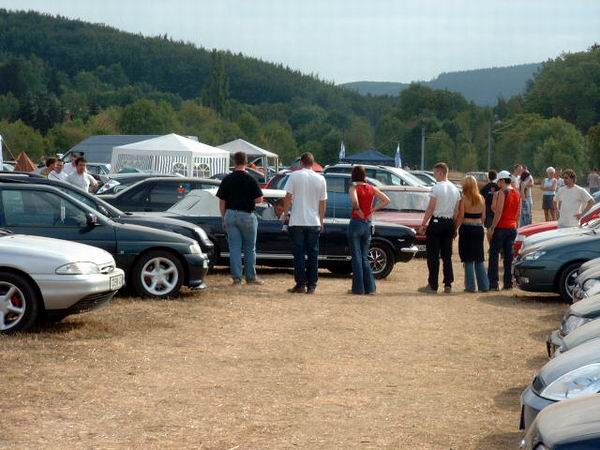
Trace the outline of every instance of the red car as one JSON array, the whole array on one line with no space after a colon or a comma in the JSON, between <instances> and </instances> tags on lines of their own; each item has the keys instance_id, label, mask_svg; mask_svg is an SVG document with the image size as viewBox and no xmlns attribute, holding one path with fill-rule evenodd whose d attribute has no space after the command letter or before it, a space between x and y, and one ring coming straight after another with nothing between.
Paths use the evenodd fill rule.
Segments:
<instances>
[{"instance_id":1,"label":"red car","mask_svg":"<svg viewBox=\"0 0 600 450\"><path fill-rule=\"evenodd\" d=\"M551 221L549 222L545 222L537 223L525 226L518 229L518 234L513 246L514 257L518 255L523 245L525 238L542 232L558 229L558 221ZM580 226L584 225L593 220L600 218L600 202L591 208L580 220Z\"/></svg>"},{"instance_id":2,"label":"red car","mask_svg":"<svg viewBox=\"0 0 600 450\"><path fill-rule=\"evenodd\" d=\"M379 189L390 198L391 202L386 208L375 213L373 217L377 220L384 221L407 226L417 231L416 244L420 252L425 252L425 234L419 234L418 229L422 222L424 215L429 203L431 188L427 187L395 186L384 186Z\"/></svg>"}]
</instances>

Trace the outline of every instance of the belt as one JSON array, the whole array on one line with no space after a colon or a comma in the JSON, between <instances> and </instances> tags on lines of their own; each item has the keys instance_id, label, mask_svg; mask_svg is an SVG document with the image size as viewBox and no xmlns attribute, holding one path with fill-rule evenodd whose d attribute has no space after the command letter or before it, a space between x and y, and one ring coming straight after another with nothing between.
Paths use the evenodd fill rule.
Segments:
<instances>
[{"instance_id":1,"label":"belt","mask_svg":"<svg viewBox=\"0 0 600 450\"><path fill-rule=\"evenodd\" d=\"M451 220L455 219L453 218L455 217L450 217L436 216L431 217L434 219Z\"/></svg>"}]
</instances>

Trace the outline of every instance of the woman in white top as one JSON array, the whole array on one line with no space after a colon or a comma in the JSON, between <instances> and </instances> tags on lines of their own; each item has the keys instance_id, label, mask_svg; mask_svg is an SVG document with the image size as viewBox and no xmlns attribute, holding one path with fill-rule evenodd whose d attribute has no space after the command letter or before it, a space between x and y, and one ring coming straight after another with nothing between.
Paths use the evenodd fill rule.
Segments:
<instances>
[{"instance_id":1,"label":"woman in white top","mask_svg":"<svg viewBox=\"0 0 600 450\"><path fill-rule=\"evenodd\" d=\"M549 221L556 220L556 211L554 201L555 194L557 189L557 185L558 183L555 177L555 170L553 167L549 167L546 169L547 177L543 181L543 197L542 206L544 213L545 221Z\"/></svg>"}]
</instances>

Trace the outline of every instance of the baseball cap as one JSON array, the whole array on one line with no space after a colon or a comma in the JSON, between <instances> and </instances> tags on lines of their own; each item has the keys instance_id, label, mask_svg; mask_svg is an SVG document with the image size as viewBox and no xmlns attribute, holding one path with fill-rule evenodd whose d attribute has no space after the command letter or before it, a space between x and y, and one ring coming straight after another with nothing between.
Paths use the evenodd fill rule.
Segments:
<instances>
[{"instance_id":1,"label":"baseball cap","mask_svg":"<svg viewBox=\"0 0 600 450\"><path fill-rule=\"evenodd\" d=\"M497 178L498 180L503 179L507 179L511 178L511 173L506 170L502 170L497 174Z\"/></svg>"}]
</instances>

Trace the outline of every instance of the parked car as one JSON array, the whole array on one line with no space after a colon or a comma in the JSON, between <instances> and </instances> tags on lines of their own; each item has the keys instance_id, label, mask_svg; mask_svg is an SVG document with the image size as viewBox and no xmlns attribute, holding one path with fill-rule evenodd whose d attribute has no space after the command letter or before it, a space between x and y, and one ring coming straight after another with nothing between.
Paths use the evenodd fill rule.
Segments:
<instances>
[{"instance_id":1,"label":"parked car","mask_svg":"<svg viewBox=\"0 0 600 450\"><path fill-rule=\"evenodd\" d=\"M410 227L416 232L416 244L420 253L425 252L426 248L426 238L425 233L421 234L418 231L429 203L430 198L431 188L425 187L391 186L385 186L380 189L390 198L391 202L386 208L375 213L374 218L380 221L394 223Z\"/></svg>"},{"instance_id":2,"label":"parked car","mask_svg":"<svg viewBox=\"0 0 600 450\"><path fill-rule=\"evenodd\" d=\"M217 264L228 265L229 250L219 210L219 201L216 195L216 189L193 191L162 215L189 221L203 228L214 243ZM376 278L385 278L391 273L396 262L409 262L418 250L414 245L415 233L412 229L399 225L375 221L369 258ZM266 205L261 205L258 210L257 264L275 267L292 267L293 258L286 226L279 221L262 220L262 214ZM349 219L333 219L327 218L320 239L320 266L329 269L332 273L351 274L351 256L347 234ZM285 190L263 190L264 198L270 205L285 196Z\"/></svg>"},{"instance_id":3,"label":"parked car","mask_svg":"<svg viewBox=\"0 0 600 450\"><path fill-rule=\"evenodd\" d=\"M410 173L422 181L425 185L425 186L432 187L437 183L437 181L432 171L418 170L412 170L408 172Z\"/></svg>"},{"instance_id":4,"label":"parked car","mask_svg":"<svg viewBox=\"0 0 600 450\"><path fill-rule=\"evenodd\" d=\"M571 305L564 314L559 329L554 331L548 336L546 344L547 344L548 355L552 357L558 348L563 345L565 337L580 327L590 322L600 318L600 294L585 300Z\"/></svg>"},{"instance_id":5,"label":"parked car","mask_svg":"<svg viewBox=\"0 0 600 450\"><path fill-rule=\"evenodd\" d=\"M173 233L141 226L117 223L61 191L50 186L9 183L0 183L0 226L16 233L57 238L91 245L108 251L115 258L117 266L123 269L128 275L127 283L138 295L164 298L177 295L182 286L202 287L208 267L208 259L195 241Z\"/></svg>"},{"instance_id":6,"label":"parked car","mask_svg":"<svg viewBox=\"0 0 600 450\"><path fill-rule=\"evenodd\" d=\"M273 177L269 179L269 180L265 186L265 189L282 189L282 187L280 181L290 173L291 171L287 169L283 169L273 175Z\"/></svg>"},{"instance_id":7,"label":"parked car","mask_svg":"<svg viewBox=\"0 0 600 450\"><path fill-rule=\"evenodd\" d=\"M124 271L116 268L114 258L106 251L86 245L36 236L16 235L0 229L0 334L4 334L27 330L41 318L60 319L70 315L92 310L110 301L114 295L124 285Z\"/></svg>"},{"instance_id":8,"label":"parked car","mask_svg":"<svg viewBox=\"0 0 600 450\"><path fill-rule=\"evenodd\" d=\"M97 196L86 192L68 183L50 180L44 177L32 177L20 173L15 175L9 174L0 174L0 182L36 184L47 185L52 186L62 191L117 223L139 225L176 233L197 241L203 252L212 262L214 255L214 248L212 243L208 238L204 230L185 221L169 218L124 212L109 204Z\"/></svg>"},{"instance_id":9,"label":"parked car","mask_svg":"<svg viewBox=\"0 0 600 450\"><path fill-rule=\"evenodd\" d=\"M584 269L582 264L578 272L573 290L573 295L574 301L580 301L593 295L600 293L600 265L597 264L586 269Z\"/></svg>"},{"instance_id":10,"label":"parked car","mask_svg":"<svg viewBox=\"0 0 600 450\"><path fill-rule=\"evenodd\" d=\"M522 290L538 292L558 292L565 301L573 302L573 290L580 265L589 260L600 256L600 237L595 229L589 229L578 234L566 236L560 239L555 239L537 246L529 247L518 256L514 265L514 274L518 285Z\"/></svg>"},{"instance_id":11,"label":"parked car","mask_svg":"<svg viewBox=\"0 0 600 450\"><path fill-rule=\"evenodd\" d=\"M389 167L385 166L367 165L361 165L366 169L367 177L374 179L380 182L384 185L409 186L426 186L426 184L412 174L400 168ZM355 164L339 163L334 165L328 166L324 169L324 174L333 173L345 173L350 174Z\"/></svg>"},{"instance_id":12,"label":"parked car","mask_svg":"<svg viewBox=\"0 0 600 450\"><path fill-rule=\"evenodd\" d=\"M584 343L594 340L600 339L600 320L593 320L586 323L575 329L567 335L563 337L561 346L555 350L554 355L550 355L551 357L568 351Z\"/></svg>"},{"instance_id":13,"label":"parked car","mask_svg":"<svg viewBox=\"0 0 600 450\"><path fill-rule=\"evenodd\" d=\"M528 429L540 411L553 404L564 400L579 398L588 395L595 394L600 391L600 342L592 341L580 345L565 353L558 355L545 364L521 395L521 412L520 429Z\"/></svg>"},{"instance_id":14,"label":"parked car","mask_svg":"<svg viewBox=\"0 0 600 450\"><path fill-rule=\"evenodd\" d=\"M168 175L150 172L137 172L135 173L126 173L110 174L108 178L99 188L96 192L96 194L111 195L115 194L142 180L155 177L168 178L177 178L182 176L176 174Z\"/></svg>"},{"instance_id":15,"label":"parked car","mask_svg":"<svg viewBox=\"0 0 600 450\"><path fill-rule=\"evenodd\" d=\"M221 181L198 178L179 177L175 178L169 177L151 177L138 182L128 188L113 195L99 195L105 201L122 210L128 212L137 212L142 211L146 212L165 211L182 199L192 190L212 188L219 185Z\"/></svg>"},{"instance_id":16,"label":"parked car","mask_svg":"<svg viewBox=\"0 0 600 450\"><path fill-rule=\"evenodd\" d=\"M546 408L539 414L529 429L521 445L521 449L532 450L595 450L600 449L600 395L596 394L573 400L564 401Z\"/></svg>"},{"instance_id":17,"label":"parked car","mask_svg":"<svg viewBox=\"0 0 600 450\"><path fill-rule=\"evenodd\" d=\"M537 234L558 229L558 221L550 221L548 222L535 223L519 228L517 234L513 248L513 253L518 256L524 243L525 239ZM580 222L580 227L600 219L600 203L592 207L586 214L581 217ZM575 230L577 227L573 227Z\"/></svg>"},{"instance_id":18,"label":"parked car","mask_svg":"<svg viewBox=\"0 0 600 450\"><path fill-rule=\"evenodd\" d=\"M472 176L476 179L478 186L479 189L483 188L489 181L488 174L487 172L479 171L472 171L466 173L465 176Z\"/></svg>"}]
</instances>

